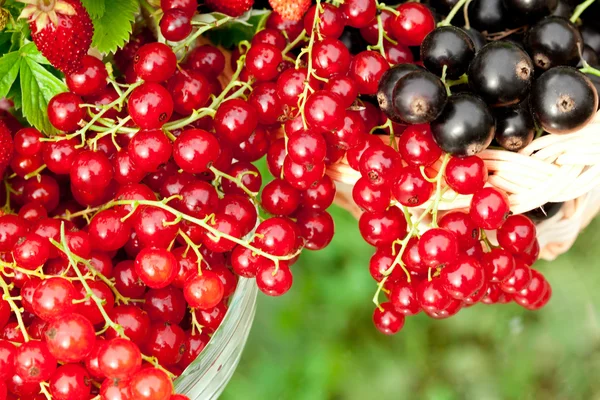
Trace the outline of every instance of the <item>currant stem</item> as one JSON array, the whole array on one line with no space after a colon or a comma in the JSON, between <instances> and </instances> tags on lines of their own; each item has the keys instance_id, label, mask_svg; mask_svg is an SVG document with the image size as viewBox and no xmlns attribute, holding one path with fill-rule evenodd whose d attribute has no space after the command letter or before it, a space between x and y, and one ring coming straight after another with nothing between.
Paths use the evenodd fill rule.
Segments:
<instances>
[{"instance_id":1,"label":"currant stem","mask_svg":"<svg viewBox=\"0 0 600 400\"><path fill-rule=\"evenodd\" d=\"M173 130L180 129L208 115L214 116L217 108L224 101L240 97L246 90L244 86L226 98L229 91L239 84L238 80L245 62L245 55L242 55L237 62L237 67L235 72L232 76L230 82L220 95L213 100L209 107L203 108L198 110L194 110L191 115L185 118L167 123L163 126L163 130Z\"/></svg>"},{"instance_id":2,"label":"currant stem","mask_svg":"<svg viewBox=\"0 0 600 400\"><path fill-rule=\"evenodd\" d=\"M197 38L201 36L204 33L214 28L221 26L230 21L235 19L229 16L225 16L225 17L214 22L199 29L191 35L183 42L173 48L173 50L175 53L186 48L190 45L195 42Z\"/></svg>"},{"instance_id":3,"label":"currant stem","mask_svg":"<svg viewBox=\"0 0 600 400\"><path fill-rule=\"evenodd\" d=\"M448 14L446 18L437 25L438 27L451 25L451 22L454 17L458 12L465 4L469 0L459 0L458 2L452 9Z\"/></svg>"},{"instance_id":4,"label":"currant stem","mask_svg":"<svg viewBox=\"0 0 600 400\"><path fill-rule=\"evenodd\" d=\"M173 380L177 377L175 375L160 365L156 357L152 357L142 354L142 360L143 360L153 365L153 367L158 369L168 375L171 380Z\"/></svg>"},{"instance_id":5,"label":"currant stem","mask_svg":"<svg viewBox=\"0 0 600 400\"><path fill-rule=\"evenodd\" d=\"M369 46L367 47L371 50L378 50L383 57L387 60L384 47L384 28L383 26L381 14L380 13L377 17L378 31L378 41L376 45L374 46Z\"/></svg>"},{"instance_id":6,"label":"currant stem","mask_svg":"<svg viewBox=\"0 0 600 400\"><path fill-rule=\"evenodd\" d=\"M578 5L572 15L569 22L576 23L582 13L591 5L596 1L594 0L586 0Z\"/></svg>"},{"instance_id":7,"label":"currant stem","mask_svg":"<svg viewBox=\"0 0 600 400\"><path fill-rule=\"evenodd\" d=\"M444 156L440 169L436 178L437 180L435 201L434 199L432 214L432 226L437 228L437 219L439 204L443 195L445 190L442 189L442 182L444 174L445 174L446 168L451 157L447 152Z\"/></svg>"},{"instance_id":8,"label":"currant stem","mask_svg":"<svg viewBox=\"0 0 600 400\"><path fill-rule=\"evenodd\" d=\"M234 183L241 189L251 198L256 201L257 192L253 192L246 187L243 183L242 180L245 175L250 174L254 175L257 174L253 171L249 171L236 177L234 177L221 171L217 169L213 166L211 166L210 169L215 175L215 180L220 180L218 179L224 178Z\"/></svg>"},{"instance_id":9,"label":"currant stem","mask_svg":"<svg viewBox=\"0 0 600 400\"><path fill-rule=\"evenodd\" d=\"M16 318L19 328L21 331L25 341L26 342L30 341L30 337L26 329L21 315L22 311L13 300L10 293L10 286L6 283L0 274L0 287L2 288L3 294L2 298L8 303Z\"/></svg>"},{"instance_id":10,"label":"currant stem","mask_svg":"<svg viewBox=\"0 0 600 400\"><path fill-rule=\"evenodd\" d=\"M192 330L192 335L196 335L196 331L198 331L198 333L201 333L203 328L201 324L198 321L196 317L195 310L196 309L190 309Z\"/></svg>"},{"instance_id":11,"label":"currant stem","mask_svg":"<svg viewBox=\"0 0 600 400\"><path fill-rule=\"evenodd\" d=\"M198 274L200 277L202 274L202 265L203 257L199 250L199 246L195 244L187 234L181 230L179 230L178 234L182 237L187 244L188 245L188 249L191 248L197 256ZM186 252L187 254L187 250L186 248Z\"/></svg>"},{"instance_id":12,"label":"currant stem","mask_svg":"<svg viewBox=\"0 0 600 400\"><path fill-rule=\"evenodd\" d=\"M319 23L320 19L319 15L322 11L321 0L316 0L316 8L313 20L312 28L308 46L301 51L297 59L297 65L303 54L307 54L308 63L307 68L307 80L304 87L303 93L300 95L298 107L302 118L304 129L308 129L308 128L305 116L305 103L306 103L310 86L310 78L314 73L312 59L312 51L315 41L315 36L320 35L319 28L320 30Z\"/></svg>"}]
</instances>

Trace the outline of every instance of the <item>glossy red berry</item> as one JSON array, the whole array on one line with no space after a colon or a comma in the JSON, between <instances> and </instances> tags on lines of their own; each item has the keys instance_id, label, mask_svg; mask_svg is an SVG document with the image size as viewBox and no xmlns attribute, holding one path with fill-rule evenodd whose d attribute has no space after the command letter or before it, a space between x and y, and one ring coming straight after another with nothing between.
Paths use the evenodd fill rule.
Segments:
<instances>
[{"instance_id":1,"label":"glossy red berry","mask_svg":"<svg viewBox=\"0 0 600 400\"><path fill-rule=\"evenodd\" d=\"M162 34L166 40L176 42L180 41L186 38L191 34L192 30L191 18L186 11L179 9L172 9L164 12L163 18L162 16L159 26Z\"/></svg>"},{"instance_id":2,"label":"glossy red berry","mask_svg":"<svg viewBox=\"0 0 600 400\"><path fill-rule=\"evenodd\" d=\"M141 250L135 259L135 270L141 281L151 288L156 289L166 287L174 280L177 273L177 261L171 253L165 249L147 247Z\"/></svg>"},{"instance_id":3,"label":"glossy red berry","mask_svg":"<svg viewBox=\"0 0 600 400\"><path fill-rule=\"evenodd\" d=\"M399 152L403 160L412 165L417 166L430 166L438 160L442 153L441 148L435 143L429 124L420 124L416 125L409 125L399 138L398 146Z\"/></svg>"},{"instance_id":4,"label":"glossy red berry","mask_svg":"<svg viewBox=\"0 0 600 400\"><path fill-rule=\"evenodd\" d=\"M174 111L185 116L192 114L193 111L206 106L211 94L211 89L209 81L202 73L192 70L182 70L175 73L173 77L169 79L167 87L171 93L174 105Z\"/></svg>"},{"instance_id":5,"label":"glossy red berry","mask_svg":"<svg viewBox=\"0 0 600 400\"><path fill-rule=\"evenodd\" d=\"M510 213L510 205L506 194L494 188L487 187L478 191L473 197L471 201L470 212L471 219L481 228L491 230L499 229L508 217Z\"/></svg>"},{"instance_id":6,"label":"glossy red berry","mask_svg":"<svg viewBox=\"0 0 600 400\"><path fill-rule=\"evenodd\" d=\"M275 79L279 73L279 65L283 59L281 50L272 44L264 43L253 43L246 55L246 60L245 65L249 73L259 81L269 81Z\"/></svg>"},{"instance_id":7,"label":"glossy red berry","mask_svg":"<svg viewBox=\"0 0 600 400\"><path fill-rule=\"evenodd\" d=\"M270 296L280 296L286 293L291 288L293 281L293 277L288 265L284 262L280 262L277 268L273 262L270 262L259 268L256 274L256 283L260 291Z\"/></svg>"},{"instance_id":8,"label":"glossy red berry","mask_svg":"<svg viewBox=\"0 0 600 400\"><path fill-rule=\"evenodd\" d=\"M519 304L524 307L531 307L542 300L548 289L547 283L545 279L541 273L536 270L531 269L532 278L526 288L523 289L514 295L514 300Z\"/></svg>"},{"instance_id":9,"label":"glossy red berry","mask_svg":"<svg viewBox=\"0 0 600 400\"><path fill-rule=\"evenodd\" d=\"M367 26L376 18L377 10L377 3L373 0L347 0L339 7L346 18L346 24L355 28L363 28Z\"/></svg>"},{"instance_id":10,"label":"glossy red berry","mask_svg":"<svg viewBox=\"0 0 600 400\"><path fill-rule=\"evenodd\" d=\"M482 264L485 270L486 277L490 282L497 283L505 281L512 275L515 268L515 260L512 254L505 250L498 248L499 249L492 249L492 251L483 255Z\"/></svg>"},{"instance_id":11,"label":"glossy red berry","mask_svg":"<svg viewBox=\"0 0 600 400\"><path fill-rule=\"evenodd\" d=\"M73 132L80 128L80 121L86 117L85 109L81 107L83 100L78 96L69 92L61 93L53 97L48 104L48 117L52 125L58 130L66 132Z\"/></svg>"},{"instance_id":12,"label":"glossy red berry","mask_svg":"<svg viewBox=\"0 0 600 400\"><path fill-rule=\"evenodd\" d=\"M285 181L280 179L275 179L264 187L261 196L261 202L264 209L268 212L275 215L290 215L297 209L300 203L300 192Z\"/></svg>"},{"instance_id":13,"label":"glossy red berry","mask_svg":"<svg viewBox=\"0 0 600 400\"><path fill-rule=\"evenodd\" d=\"M365 95L373 95L377 93L379 82L382 76L390 67L387 61L379 52L368 50L355 55L350 66L349 75L355 82L357 86L358 93Z\"/></svg>"},{"instance_id":14,"label":"glossy red berry","mask_svg":"<svg viewBox=\"0 0 600 400\"><path fill-rule=\"evenodd\" d=\"M321 179L325 173L325 163L320 163L304 165L293 162L290 157L285 157L283 165L283 178L295 188L299 190L306 190Z\"/></svg>"},{"instance_id":15,"label":"glossy red berry","mask_svg":"<svg viewBox=\"0 0 600 400\"><path fill-rule=\"evenodd\" d=\"M108 75L106 68L100 59L92 56L86 55L82 58L81 66L77 71L65 76L67 85L72 93L81 96L90 96L99 94L106 86Z\"/></svg>"},{"instance_id":16,"label":"glossy red berry","mask_svg":"<svg viewBox=\"0 0 600 400\"><path fill-rule=\"evenodd\" d=\"M500 283L501 290L507 293L512 294L519 292L524 289L526 289L530 282L532 278L532 271L522 260L517 257L515 260L515 267L511 275L506 279Z\"/></svg>"},{"instance_id":17,"label":"glossy red berry","mask_svg":"<svg viewBox=\"0 0 600 400\"><path fill-rule=\"evenodd\" d=\"M58 361L65 363L82 361L90 354L94 347L96 339L94 328L90 321L80 314L71 313L63 315L51 321L46 327L44 337L50 352Z\"/></svg>"},{"instance_id":18,"label":"glossy red berry","mask_svg":"<svg viewBox=\"0 0 600 400\"><path fill-rule=\"evenodd\" d=\"M35 341L29 341L19 346L16 351L15 356L15 372L24 382L37 383L48 380L52 375L56 369L56 360L49 351L45 342Z\"/></svg>"},{"instance_id":19,"label":"glossy red berry","mask_svg":"<svg viewBox=\"0 0 600 400\"><path fill-rule=\"evenodd\" d=\"M0 253L11 251L13 247L21 237L26 235L29 227L25 220L13 214L6 214L0 217Z\"/></svg>"},{"instance_id":20,"label":"glossy red berry","mask_svg":"<svg viewBox=\"0 0 600 400\"><path fill-rule=\"evenodd\" d=\"M51 277L41 282L39 286L35 289L32 300L32 305L34 313L43 320L49 321L56 317L69 313L74 312L76 307L73 301L76 296L76 290L72 283L65 279L57 277Z\"/></svg>"},{"instance_id":21,"label":"glossy red berry","mask_svg":"<svg viewBox=\"0 0 600 400\"><path fill-rule=\"evenodd\" d=\"M25 236L20 238L15 244L12 249L12 253L14 260L19 267L30 270L34 270L38 267L43 265L48 259L50 255L50 247L51 245L49 241L34 233L30 233Z\"/></svg>"},{"instance_id":22,"label":"glossy red berry","mask_svg":"<svg viewBox=\"0 0 600 400\"><path fill-rule=\"evenodd\" d=\"M394 196L399 203L408 207L415 207L423 204L430 199L434 191L434 184L425 179L419 168L415 166L407 166L399 171L397 183L392 186Z\"/></svg>"},{"instance_id":23,"label":"glossy red berry","mask_svg":"<svg viewBox=\"0 0 600 400\"><path fill-rule=\"evenodd\" d=\"M43 136L37 129L33 128L23 128L18 131L14 134L13 141L14 151L22 155L27 156L35 156L36 154L41 152L43 144L40 140Z\"/></svg>"},{"instance_id":24,"label":"glossy red berry","mask_svg":"<svg viewBox=\"0 0 600 400\"><path fill-rule=\"evenodd\" d=\"M440 277L444 288L450 296L458 300L462 300L475 294L483 285L485 281L485 276L484 269L476 259L466 256L460 256L455 260L446 265L442 270Z\"/></svg>"},{"instance_id":25,"label":"glossy red berry","mask_svg":"<svg viewBox=\"0 0 600 400\"><path fill-rule=\"evenodd\" d=\"M476 156L472 156L463 158L457 157L451 158L446 167L445 176L446 183L456 192L460 194L473 194L482 189L488 178L488 171L482 159Z\"/></svg>"},{"instance_id":26,"label":"glossy red berry","mask_svg":"<svg viewBox=\"0 0 600 400\"><path fill-rule=\"evenodd\" d=\"M153 206L144 206L134 220L133 225L134 229L141 244L154 247L167 248L176 237L178 232L179 227L177 223L174 223L176 216L170 212L161 208Z\"/></svg>"},{"instance_id":27,"label":"glossy red berry","mask_svg":"<svg viewBox=\"0 0 600 400\"><path fill-rule=\"evenodd\" d=\"M133 342L139 346L145 342L150 326L150 318L146 312L136 306L130 305L121 305L112 309L108 314L112 321L122 327L125 335ZM112 329L109 329L106 334L107 339L112 339L117 337L117 332Z\"/></svg>"},{"instance_id":28,"label":"glossy red berry","mask_svg":"<svg viewBox=\"0 0 600 400\"><path fill-rule=\"evenodd\" d=\"M170 119L174 109L174 105L173 100L169 92L164 87L157 83L148 82L134 89L129 98L128 103L128 109L134 123L143 129L157 129L162 127Z\"/></svg>"},{"instance_id":29,"label":"glossy red berry","mask_svg":"<svg viewBox=\"0 0 600 400\"><path fill-rule=\"evenodd\" d=\"M177 59L172 49L164 43L154 42L143 45L138 51L134 58L133 63L134 69L137 76L147 82L162 82L167 80L175 73L177 65Z\"/></svg>"},{"instance_id":30,"label":"glossy red berry","mask_svg":"<svg viewBox=\"0 0 600 400\"><path fill-rule=\"evenodd\" d=\"M347 47L339 40L331 38L324 38L323 40L316 43L311 53L311 57L313 58L313 66L318 76L325 78L330 78L338 74L345 75L349 69L351 57Z\"/></svg>"},{"instance_id":31,"label":"glossy red berry","mask_svg":"<svg viewBox=\"0 0 600 400\"><path fill-rule=\"evenodd\" d=\"M185 282L183 290L185 298L190 307L206 310L214 307L220 303L223 298L224 292L224 287L218 276L212 271L204 270L201 275L197 275L189 279Z\"/></svg>"},{"instance_id":32,"label":"glossy red berry","mask_svg":"<svg viewBox=\"0 0 600 400\"><path fill-rule=\"evenodd\" d=\"M419 254L423 263L432 268L446 265L455 260L458 254L458 243L455 235L451 232L447 230L439 228L433 228L424 233L421 237L419 243Z\"/></svg>"},{"instance_id":33,"label":"glossy red berry","mask_svg":"<svg viewBox=\"0 0 600 400\"><path fill-rule=\"evenodd\" d=\"M360 174L367 179L373 185L384 185L391 187L396 182L402 167L400 154L389 146L380 143L374 144L366 148L360 158L359 165Z\"/></svg>"},{"instance_id":34,"label":"glossy red berry","mask_svg":"<svg viewBox=\"0 0 600 400\"><path fill-rule=\"evenodd\" d=\"M154 323L149 330L144 346L145 351L150 355L157 358L158 362L162 365L175 365L181 360L184 350L185 333L182 328L178 325L166 323Z\"/></svg>"},{"instance_id":35,"label":"glossy red berry","mask_svg":"<svg viewBox=\"0 0 600 400\"><path fill-rule=\"evenodd\" d=\"M445 290L440 279L432 279L431 281L427 280L422 281L417 287L417 298L422 309L429 312L437 312L445 310L451 303L452 299Z\"/></svg>"},{"instance_id":36,"label":"glossy red berry","mask_svg":"<svg viewBox=\"0 0 600 400\"><path fill-rule=\"evenodd\" d=\"M257 126L258 120L256 110L247 102L241 99L233 99L221 103L214 117L214 127L218 137L231 143L236 143L244 141L248 139Z\"/></svg>"},{"instance_id":37,"label":"glossy red berry","mask_svg":"<svg viewBox=\"0 0 600 400\"><path fill-rule=\"evenodd\" d=\"M480 235L480 231L477 225L473 222L468 213L461 211L450 211L438 220L438 226L451 232L456 236L460 249L467 249L479 242Z\"/></svg>"},{"instance_id":38,"label":"glossy red berry","mask_svg":"<svg viewBox=\"0 0 600 400\"><path fill-rule=\"evenodd\" d=\"M155 368L145 368L133 375L129 383L129 388L132 400L154 400L169 399L173 390L173 385L170 379L165 372Z\"/></svg>"},{"instance_id":39,"label":"glossy red berry","mask_svg":"<svg viewBox=\"0 0 600 400\"><path fill-rule=\"evenodd\" d=\"M207 171L216 161L221 151L219 143L215 136L201 129L187 129L182 132L173 145L173 157L178 166L186 172L191 173L201 173Z\"/></svg>"},{"instance_id":40,"label":"glossy red berry","mask_svg":"<svg viewBox=\"0 0 600 400\"><path fill-rule=\"evenodd\" d=\"M397 7L398 13L394 21L391 25L390 23L392 36L400 43L409 46L419 46L427 34L431 32L435 27L435 20L432 13L427 6L419 3L405 3Z\"/></svg>"},{"instance_id":41,"label":"glossy red berry","mask_svg":"<svg viewBox=\"0 0 600 400\"><path fill-rule=\"evenodd\" d=\"M248 98L248 102L256 110L259 123L263 125L272 125L277 123L280 119L283 113L282 105L277 94L277 85L273 82L262 82L255 85L252 92Z\"/></svg>"},{"instance_id":42,"label":"glossy red berry","mask_svg":"<svg viewBox=\"0 0 600 400\"><path fill-rule=\"evenodd\" d=\"M505 249L515 254L525 253L533 245L536 238L536 228L534 223L530 219L523 215L514 215L509 217L508 217L497 233L498 243Z\"/></svg>"},{"instance_id":43,"label":"glossy red berry","mask_svg":"<svg viewBox=\"0 0 600 400\"><path fill-rule=\"evenodd\" d=\"M389 297L391 303L397 312L404 315L414 315L420 313L420 306L416 294L416 287L414 283L398 283L392 287Z\"/></svg>"},{"instance_id":44,"label":"glossy red berry","mask_svg":"<svg viewBox=\"0 0 600 400\"><path fill-rule=\"evenodd\" d=\"M382 333L387 335L391 335L395 334L402 329L405 321L404 315L395 310L395 309L391 302L386 302L380 304L375 310L373 314L373 321L377 329Z\"/></svg>"},{"instance_id":45,"label":"glossy red berry","mask_svg":"<svg viewBox=\"0 0 600 400\"><path fill-rule=\"evenodd\" d=\"M374 213L370 212L366 212L362 214L359 220L359 229L364 240L368 243L376 247L381 247L390 245L395 240L403 237L406 233L407 224L403 212L397 207L393 206L382 212Z\"/></svg>"},{"instance_id":46,"label":"glossy red berry","mask_svg":"<svg viewBox=\"0 0 600 400\"><path fill-rule=\"evenodd\" d=\"M210 45L202 45L192 50L188 55L186 62L186 66L207 76L208 77L216 78L223 72L226 60L224 55L217 47Z\"/></svg>"},{"instance_id":47,"label":"glossy red berry","mask_svg":"<svg viewBox=\"0 0 600 400\"><path fill-rule=\"evenodd\" d=\"M296 223L299 229L301 238L304 239L304 247L310 250L320 250L326 247L332 241L334 234L334 222L332 217L327 211L309 210L304 209L297 214L297 221Z\"/></svg>"},{"instance_id":48,"label":"glossy red berry","mask_svg":"<svg viewBox=\"0 0 600 400\"><path fill-rule=\"evenodd\" d=\"M58 175L63 175L68 174L70 170L76 155L78 154L80 150L76 148L78 144L76 139L71 139L69 140L61 140L43 143L42 157L49 170Z\"/></svg>"},{"instance_id":49,"label":"glossy red berry","mask_svg":"<svg viewBox=\"0 0 600 400\"><path fill-rule=\"evenodd\" d=\"M324 161L327 151L327 143L322 134L309 131L301 131L290 136L287 145L287 149L290 159L296 163L303 165L313 165L321 163Z\"/></svg>"},{"instance_id":50,"label":"glossy red berry","mask_svg":"<svg viewBox=\"0 0 600 400\"><path fill-rule=\"evenodd\" d=\"M305 105L305 117L309 126L319 132L337 130L343 128L345 112L340 99L337 95L331 92L322 90L312 93L307 99Z\"/></svg>"},{"instance_id":51,"label":"glossy red berry","mask_svg":"<svg viewBox=\"0 0 600 400\"><path fill-rule=\"evenodd\" d=\"M324 89L338 95L341 100L343 108L349 108L356 101L358 94L358 89L356 84L353 79L347 76L338 75L329 79L327 83L325 84Z\"/></svg>"},{"instance_id":52,"label":"glossy red berry","mask_svg":"<svg viewBox=\"0 0 600 400\"><path fill-rule=\"evenodd\" d=\"M130 219L122 221L125 214L113 209L109 209L100 212L94 216L88 227L88 232L92 246L97 249L108 251L116 251L125 245L129 239L131 231Z\"/></svg>"},{"instance_id":53,"label":"glossy red berry","mask_svg":"<svg viewBox=\"0 0 600 400\"><path fill-rule=\"evenodd\" d=\"M91 382L90 377L85 368L77 364L65 364L67 365L60 366L53 374L49 382L49 388L54 400L84 399L89 397L91 392Z\"/></svg>"},{"instance_id":54,"label":"glossy red berry","mask_svg":"<svg viewBox=\"0 0 600 400\"><path fill-rule=\"evenodd\" d=\"M269 254L276 256L285 256L291 254L295 248L297 236L295 227L291 221L282 217L274 217L266 220L259 224L255 232L255 237L253 240L253 245Z\"/></svg>"},{"instance_id":55,"label":"glossy red berry","mask_svg":"<svg viewBox=\"0 0 600 400\"><path fill-rule=\"evenodd\" d=\"M319 31L324 37L337 38L343 33L345 22L345 17L340 9L330 4L322 4L318 17ZM315 20L315 15L318 7L314 4L306 13L303 20L304 28L309 34L313 31L313 27Z\"/></svg>"},{"instance_id":56,"label":"glossy red berry","mask_svg":"<svg viewBox=\"0 0 600 400\"><path fill-rule=\"evenodd\" d=\"M371 212L382 212L386 210L390 204L391 197L391 193L388 187L384 185L375 186L371 184L367 178L361 177L355 184L352 190L353 199L357 206L364 210Z\"/></svg>"},{"instance_id":57,"label":"glossy red berry","mask_svg":"<svg viewBox=\"0 0 600 400\"><path fill-rule=\"evenodd\" d=\"M192 17L195 13L198 5L196 1L192 0L160 0L160 8L164 11L175 9L179 9L185 11L188 16Z\"/></svg>"},{"instance_id":58,"label":"glossy red berry","mask_svg":"<svg viewBox=\"0 0 600 400\"><path fill-rule=\"evenodd\" d=\"M108 378L114 378L127 379L141 368L142 357L139 348L130 340L119 338L115 338L105 343L101 348L98 354L98 365L101 372Z\"/></svg>"},{"instance_id":59,"label":"glossy red berry","mask_svg":"<svg viewBox=\"0 0 600 400\"><path fill-rule=\"evenodd\" d=\"M203 230L201 234L202 240L207 249L217 253L221 253L229 251L235 247L235 243L223 235L240 239L242 234L241 227L236 218L227 214L217 213L207 222L213 230Z\"/></svg>"}]
</instances>

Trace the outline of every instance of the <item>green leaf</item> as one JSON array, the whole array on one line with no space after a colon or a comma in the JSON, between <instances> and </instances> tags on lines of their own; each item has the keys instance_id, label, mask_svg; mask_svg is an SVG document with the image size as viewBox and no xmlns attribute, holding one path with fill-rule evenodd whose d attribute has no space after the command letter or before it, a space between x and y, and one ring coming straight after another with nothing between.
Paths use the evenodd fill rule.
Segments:
<instances>
[{"instance_id":1,"label":"green leaf","mask_svg":"<svg viewBox=\"0 0 600 400\"><path fill-rule=\"evenodd\" d=\"M82 0L82 3L90 15L92 19L96 19L100 18L104 15L106 7L105 0Z\"/></svg>"},{"instance_id":2,"label":"green leaf","mask_svg":"<svg viewBox=\"0 0 600 400\"><path fill-rule=\"evenodd\" d=\"M229 22L217 28L211 30L207 33L213 43L220 45L226 48L231 48L238 45L241 42L245 40L250 41L255 34L259 27L263 26L271 11L263 10L253 10L246 13L239 18ZM213 17L215 20L220 18ZM205 16L204 18L210 18ZM211 22L210 20L205 22Z\"/></svg>"},{"instance_id":3,"label":"green leaf","mask_svg":"<svg viewBox=\"0 0 600 400\"><path fill-rule=\"evenodd\" d=\"M22 94L20 82L19 80L16 80L12 86L9 92L6 97L12 100L14 104L14 108L18 110L22 108Z\"/></svg>"},{"instance_id":4,"label":"green leaf","mask_svg":"<svg viewBox=\"0 0 600 400\"><path fill-rule=\"evenodd\" d=\"M22 57L26 57L31 59L37 63L47 65L51 65L49 61L44 57L33 42L31 42L21 47L18 52Z\"/></svg>"},{"instance_id":5,"label":"green leaf","mask_svg":"<svg viewBox=\"0 0 600 400\"><path fill-rule=\"evenodd\" d=\"M14 83L18 75L21 61L20 57L18 52L13 52L5 55L0 59L0 98L6 97Z\"/></svg>"},{"instance_id":6,"label":"green leaf","mask_svg":"<svg viewBox=\"0 0 600 400\"><path fill-rule=\"evenodd\" d=\"M97 48L100 52L111 53L124 46L132 32L132 24L135 20L135 16L138 10L138 0L105 0L105 11L101 17L93 20L95 32L94 33L92 45Z\"/></svg>"},{"instance_id":7,"label":"green leaf","mask_svg":"<svg viewBox=\"0 0 600 400\"><path fill-rule=\"evenodd\" d=\"M10 52L12 33L6 32L1 32L0 35L0 54L5 54L9 52Z\"/></svg>"},{"instance_id":8,"label":"green leaf","mask_svg":"<svg viewBox=\"0 0 600 400\"><path fill-rule=\"evenodd\" d=\"M20 82L23 95L22 98L22 105L23 113L28 122L44 133L49 134L56 132L50 123L47 116L47 106L52 97L61 92L65 92L68 89L64 83L32 58L27 56L22 58L20 65Z\"/></svg>"}]
</instances>

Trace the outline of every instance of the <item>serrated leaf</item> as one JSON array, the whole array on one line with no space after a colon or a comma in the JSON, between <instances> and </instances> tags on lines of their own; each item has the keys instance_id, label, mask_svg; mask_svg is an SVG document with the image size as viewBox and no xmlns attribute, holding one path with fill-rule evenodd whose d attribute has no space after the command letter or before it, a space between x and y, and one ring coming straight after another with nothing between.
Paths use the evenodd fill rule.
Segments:
<instances>
[{"instance_id":1,"label":"serrated leaf","mask_svg":"<svg viewBox=\"0 0 600 400\"><path fill-rule=\"evenodd\" d=\"M47 115L47 106L52 97L59 93L67 91L66 85L59 79L41 65L31 58L26 56L21 59L20 68L20 81L22 93L22 105L23 113L28 122L39 130L47 134L56 132L55 128L50 124Z\"/></svg>"},{"instance_id":2,"label":"serrated leaf","mask_svg":"<svg viewBox=\"0 0 600 400\"><path fill-rule=\"evenodd\" d=\"M18 52L13 52L5 55L0 59L0 98L3 98L7 96L17 77L18 76L21 60Z\"/></svg>"},{"instance_id":3,"label":"serrated leaf","mask_svg":"<svg viewBox=\"0 0 600 400\"><path fill-rule=\"evenodd\" d=\"M7 98L13 101L14 107L17 110L22 108L22 94L21 90L20 81L16 80L12 86L6 97Z\"/></svg>"},{"instance_id":4,"label":"serrated leaf","mask_svg":"<svg viewBox=\"0 0 600 400\"><path fill-rule=\"evenodd\" d=\"M93 38L92 46L105 53L111 53L124 46L132 32L132 25L135 19L135 16L138 10L138 0L105 0L105 11L102 17L93 20L95 32Z\"/></svg>"},{"instance_id":5,"label":"serrated leaf","mask_svg":"<svg viewBox=\"0 0 600 400\"><path fill-rule=\"evenodd\" d=\"M104 15L106 7L105 0L82 0L82 3L90 15L91 19L96 19L100 18Z\"/></svg>"}]
</instances>

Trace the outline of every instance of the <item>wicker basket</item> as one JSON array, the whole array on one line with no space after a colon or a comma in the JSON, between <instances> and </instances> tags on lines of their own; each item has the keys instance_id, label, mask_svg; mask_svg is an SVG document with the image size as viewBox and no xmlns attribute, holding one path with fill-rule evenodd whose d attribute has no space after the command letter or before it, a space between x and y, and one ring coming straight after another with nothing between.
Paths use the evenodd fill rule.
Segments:
<instances>
[{"instance_id":1,"label":"wicker basket","mask_svg":"<svg viewBox=\"0 0 600 400\"><path fill-rule=\"evenodd\" d=\"M549 135L537 139L519 153L500 150L487 150L478 155L484 160L490 173L489 184L506 192L509 196L512 213L523 213L541 206L548 202L565 202L562 208L555 216L538 224L538 238L540 242L542 259L552 260L569 249L582 229L586 227L600 210L600 112L592 122L576 133L564 135ZM360 173L352 169L344 159L338 164L330 167L327 172L336 183L338 188L336 203L358 217L362 212L353 202L351 193L353 185L360 177ZM471 196L457 195L449 190L445 198L456 198L451 202L440 203L440 210L467 209L469 205ZM433 169L438 170L440 166L440 161L434 165ZM427 207L427 202L415 211ZM387 136L382 136L382 140L387 140Z\"/></svg>"}]
</instances>

